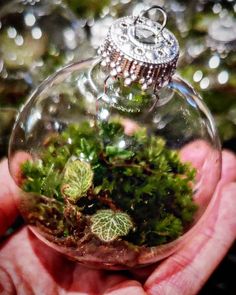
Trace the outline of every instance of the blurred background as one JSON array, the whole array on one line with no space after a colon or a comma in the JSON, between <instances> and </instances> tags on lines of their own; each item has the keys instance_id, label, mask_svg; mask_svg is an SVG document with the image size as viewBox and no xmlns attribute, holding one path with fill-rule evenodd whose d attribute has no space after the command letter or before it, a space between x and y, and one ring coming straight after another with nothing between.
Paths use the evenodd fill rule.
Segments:
<instances>
[{"instance_id":1,"label":"blurred background","mask_svg":"<svg viewBox=\"0 0 236 295\"><path fill-rule=\"evenodd\" d=\"M179 41L181 50L178 66L178 73L193 85L203 98L212 112L217 124L223 147L236 151L236 0L213 1L201 0L142 0L63 0L0 0L0 157L7 156L7 143L15 117L20 107L38 84L49 75L64 65L79 60L96 55L96 50L105 36L109 26L115 18L131 14L138 15L140 11L153 5L159 5L164 7L168 13L167 27L175 34ZM236 294L236 284L235 280L236 266L236 244L234 244L224 260L205 285L200 294ZM15 225L19 226L20 220Z\"/></svg>"}]
</instances>

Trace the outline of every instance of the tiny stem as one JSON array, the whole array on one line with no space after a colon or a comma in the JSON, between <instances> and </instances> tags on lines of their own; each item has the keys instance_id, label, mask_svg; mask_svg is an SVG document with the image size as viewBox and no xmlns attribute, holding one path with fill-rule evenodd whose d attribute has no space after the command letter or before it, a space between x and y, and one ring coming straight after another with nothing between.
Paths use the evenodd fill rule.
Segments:
<instances>
[{"instance_id":1,"label":"tiny stem","mask_svg":"<svg viewBox=\"0 0 236 295\"><path fill-rule=\"evenodd\" d=\"M71 219L72 215L76 220L78 224L81 217L81 214L78 209L67 200L65 198L65 202L66 204L64 208L64 218L66 219L67 223L71 225L71 226L75 226L74 225Z\"/></svg>"},{"instance_id":2,"label":"tiny stem","mask_svg":"<svg viewBox=\"0 0 236 295\"><path fill-rule=\"evenodd\" d=\"M111 210L116 211L120 211L120 210L113 201L110 197L109 198L107 192L104 192L104 195L98 195L94 194L91 190L88 194L88 197L91 201L91 199L95 199L99 200L102 204L107 205Z\"/></svg>"},{"instance_id":3,"label":"tiny stem","mask_svg":"<svg viewBox=\"0 0 236 295\"><path fill-rule=\"evenodd\" d=\"M141 168L146 172L153 174L157 174L156 172L149 168L149 167L136 164L128 163L113 163L111 164L113 169L113 167L130 167L137 168Z\"/></svg>"}]
</instances>

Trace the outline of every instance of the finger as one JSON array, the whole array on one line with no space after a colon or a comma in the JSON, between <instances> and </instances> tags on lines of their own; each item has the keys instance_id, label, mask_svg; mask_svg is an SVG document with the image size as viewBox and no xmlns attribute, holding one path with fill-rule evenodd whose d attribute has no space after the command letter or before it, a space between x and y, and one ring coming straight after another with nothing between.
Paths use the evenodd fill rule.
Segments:
<instances>
[{"instance_id":1,"label":"finger","mask_svg":"<svg viewBox=\"0 0 236 295\"><path fill-rule=\"evenodd\" d=\"M196 173L194 190L196 191L194 198L195 202L199 205L198 216L201 216L205 210L213 194L220 177L220 171L219 167L221 162L221 154L218 150L211 146L206 142L202 140L197 140L190 143L180 150L180 154L181 160L185 162L190 162L193 167L195 167L197 173Z\"/></svg>"},{"instance_id":2,"label":"finger","mask_svg":"<svg viewBox=\"0 0 236 295\"><path fill-rule=\"evenodd\" d=\"M131 294L140 295L146 295L146 293L143 288L141 284L141 283L138 282L133 280L128 280L130 281L125 281L114 286L110 289L103 293L105 295L127 295Z\"/></svg>"},{"instance_id":3,"label":"finger","mask_svg":"<svg viewBox=\"0 0 236 295\"><path fill-rule=\"evenodd\" d=\"M141 283L135 280L128 279L125 275L125 273L119 272L103 271L95 270L84 267L78 264L73 273L73 278L71 282L70 288L68 290L68 295L72 290L75 291L80 292L84 294L93 294L116 295L131 294L140 295L144 295L145 293L141 284ZM78 277L80 278L78 281Z\"/></svg>"},{"instance_id":4,"label":"finger","mask_svg":"<svg viewBox=\"0 0 236 295\"><path fill-rule=\"evenodd\" d=\"M236 192L236 184L234 183L225 187L222 198L216 205L218 208L207 221L208 223L208 227L203 227L199 233L177 253L164 262L151 276L147 281L145 285L145 289L148 294L196 294L201 288L227 251L235 238L236 232L236 224L235 220L236 208L235 196Z\"/></svg>"},{"instance_id":5,"label":"finger","mask_svg":"<svg viewBox=\"0 0 236 295\"><path fill-rule=\"evenodd\" d=\"M201 140L196 140L185 145L180 151L180 157L183 162L190 162L196 169L200 170L202 167L207 156L210 152L212 149L205 141Z\"/></svg>"},{"instance_id":6,"label":"finger","mask_svg":"<svg viewBox=\"0 0 236 295\"><path fill-rule=\"evenodd\" d=\"M14 198L18 193L18 190L11 177L9 173L7 160L3 160L0 164L0 235L4 234L6 231L14 221L18 213L18 212Z\"/></svg>"},{"instance_id":7,"label":"finger","mask_svg":"<svg viewBox=\"0 0 236 295\"><path fill-rule=\"evenodd\" d=\"M23 177L22 176L21 166L25 161L30 160L32 159L31 155L28 153L21 151L19 152L18 150L18 152L11 156L9 161L10 165L9 164L11 175L15 182L18 186L21 186Z\"/></svg>"},{"instance_id":8,"label":"finger","mask_svg":"<svg viewBox=\"0 0 236 295\"><path fill-rule=\"evenodd\" d=\"M33 235L28 235L28 230L24 227L13 235L2 245L0 253L0 264L3 271L7 273L13 286L17 290L17 294L43 294L47 295L52 294L59 294L58 289L53 278L50 275L50 268L48 269L44 267L44 257L47 258L47 263L53 267L58 268L61 274L60 278L63 280L63 276L69 280L69 275L66 274L73 272L70 262L63 264L61 263L60 259L57 259L58 253L50 249L43 245L42 249L44 249L45 256L35 255L34 248L32 247L31 238ZM41 243L34 236L34 240L38 246L37 250L41 252ZM6 291L5 281L0 281L3 287L3 294L9 294Z\"/></svg>"},{"instance_id":9,"label":"finger","mask_svg":"<svg viewBox=\"0 0 236 295\"><path fill-rule=\"evenodd\" d=\"M0 294L16 294L17 292L15 288L11 278L6 270L0 266Z\"/></svg>"},{"instance_id":10,"label":"finger","mask_svg":"<svg viewBox=\"0 0 236 295\"><path fill-rule=\"evenodd\" d=\"M222 165L221 182L221 186L229 182L232 182L236 180L236 157L232 152L225 150L222 153Z\"/></svg>"},{"instance_id":11,"label":"finger","mask_svg":"<svg viewBox=\"0 0 236 295\"><path fill-rule=\"evenodd\" d=\"M20 168L21 164L30 158L29 154L22 152L18 152L20 153L15 154L10 163L11 175L10 175L8 166L8 162L6 159L0 162L0 235L4 234L14 221L17 215L18 215L17 204L19 200L20 190L15 183L19 185L21 184L20 182L22 179Z\"/></svg>"},{"instance_id":12,"label":"finger","mask_svg":"<svg viewBox=\"0 0 236 295\"><path fill-rule=\"evenodd\" d=\"M236 183L229 183L236 179L236 160L232 153L227 152L223 152L223 161L222 178L215 194L215 200L204 215L201 225L192 237L181 250L162 263L153 273L145 283L145 289L148 294L196 294L226 253L234 240L236 236L236 222L235 218L236 212Z\"/></svg>"}]
</instances>

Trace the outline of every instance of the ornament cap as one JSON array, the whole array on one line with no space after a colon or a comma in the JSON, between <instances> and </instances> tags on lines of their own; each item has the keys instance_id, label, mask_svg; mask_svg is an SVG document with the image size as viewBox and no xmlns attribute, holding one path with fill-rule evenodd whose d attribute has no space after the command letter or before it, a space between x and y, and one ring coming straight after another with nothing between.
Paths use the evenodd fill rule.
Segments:
<instances>
[{"instance_id":1,"label":"ornament cap","mask_svg":"<svg viewBox=\"0 0 236 295\"><path fill-rule=\"evenodd\" d=\"M139 82L144 90L149 87L153 87L157 89L163 87L171 78L175 71L179 53L179 45L177 40L173 34L167 29L165 27L167 20L166 12L160 6L153 6L148 9L141 12L139 16L129 16L120 18L114 22L111 26L104 42L101 46L98 53L101 55L102 59L101 65L108 68L111 76L124 78L124 84L127 86L134 82ZM156 9L162 12L163 16L163 23L156 22L144 16L149 10Z\"/></svg>"}]
</instances>

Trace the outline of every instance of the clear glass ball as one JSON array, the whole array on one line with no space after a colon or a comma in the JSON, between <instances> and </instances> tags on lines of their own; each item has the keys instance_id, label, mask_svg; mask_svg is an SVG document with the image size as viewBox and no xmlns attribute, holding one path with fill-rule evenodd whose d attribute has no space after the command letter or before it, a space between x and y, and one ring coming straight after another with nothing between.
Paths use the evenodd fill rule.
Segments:
<instances>
[{"instance_id":1,"label":"clear glass ball","mask_svg":"<svg viewBox=\"0 0 236 295\"><path fill-rule=\"evenodd\" d=\"M157 92L150 89L143 91L137 83L124 88L122 79L107 78L107 72L102 68L98 57L70 65L51 76L38 87L20 112L11 135L9 153L9 164L11 175L22 191L17 202L23 217L34 233L47 244L75 260L88 266L109 269L125 269L144 266L160 260L170 255L185 243L201 224L201 219L212 198L215 189L220 177L221 167L221 154L219 141L213 118L204 103L190 86L180 78L176 76L164 87Z\"/></svg>"}]
</instances>

